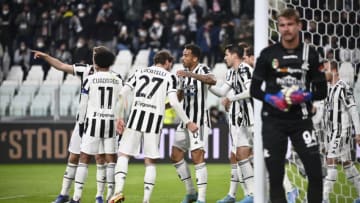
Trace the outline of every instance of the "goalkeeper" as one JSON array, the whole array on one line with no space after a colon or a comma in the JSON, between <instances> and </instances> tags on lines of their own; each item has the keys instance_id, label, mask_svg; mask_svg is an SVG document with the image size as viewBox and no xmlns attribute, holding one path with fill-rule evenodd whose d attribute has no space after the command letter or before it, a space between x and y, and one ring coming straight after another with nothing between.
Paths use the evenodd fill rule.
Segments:
<instances>
[{"instance_id":1,"label":"goalkeeper","mask_svg":"<svg viewBox=\"0 0 360 203\"><path fill-rule=\"evenodd\" d=\"M309 203L322 203L322 176L321 165L318 142L313 130L312 116L311 109L313 100L321 100L325 98L327 94L327 85L324 73L319 71L320 64L318 54L315 49L302 42L299 34L302 27L301 21L298 12L293 9L286 9L281 11L278 17L278 29L282 37L280 42L264 49L257 60L250 89L250 94L255 98L263 101L262 116L262 135L265 159L266 166L269 174L270 190L270 199L272 203L286 203L285 191L282 184L284 176L285 157L288 143L288 137L290 138L295 150L299 155L304 165L309 182L308 187L307 198ZM261 88L263 81L265 84L265 91Z\"/></svg>"}]
</instances>

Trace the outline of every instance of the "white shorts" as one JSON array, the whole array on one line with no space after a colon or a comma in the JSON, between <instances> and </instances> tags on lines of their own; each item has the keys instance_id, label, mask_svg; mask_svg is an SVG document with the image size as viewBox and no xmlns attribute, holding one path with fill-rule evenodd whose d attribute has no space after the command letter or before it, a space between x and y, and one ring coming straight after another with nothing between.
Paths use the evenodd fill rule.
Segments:
<instances>
[{"instance_id":1,"label":"white shorts","mask_svg":"<svg viewBox=\"0 0 360 203\"><path fill-rule=\"evenodd\" d=\"M76 122L73 130L72 133L69 144L68 151L74 154L80 154L81 137L79 135L79 126L77 122Z\"/></svg>"},{"instance_id":2,"label":"white shorts","mask_svg":"<svg viewBox=\"0 0 360 203\"><path fill-rule=\"evenodd\" d=\"M117 151L116 150L117 140L115 135L115 137L107 138L93 137L87 134L84 134L82 139L81 148L81 152L83 152L90 155L103 154L116 154Z\"/></svg>"},{"instance_id":3,"label":"white shorts","mask_svg":"<svg viewBox=\"0 0 360 203\"><path fill-rule=\"evenodd\" d=\"M350 152L352 147L351 146L351 139L352 141L351 132L351 128L343 130L340 134L340 136L335 136L339 134L338 132L334 132L334 133L329 135L328 140L326 144L327 158L336 158L340 161L346 161L351 160L351 156Z\"/></svg>"},{"instance_id":4,"label":"white shorts","mask_svg":"<svg viewBox=\"0 0 360 203\"><path fill-rule=\"evenodd\" d=\"M120 152L127 155L134 156L138 156L140 153L140 151L141 145L144 155L145 158L156 159L160 158L159 144L160 142L160 133L146 133L137 131L132 129L126 128L124 131L119 144L119 152Z\"/></svg>"},{"instance_id":5,"label":"white shorts","mask_svg":"<svg viewBox=\"0 0 360 203\"><path fill-rule=\"evenodd\" d=\"M232 142L231 145L231 152L235 154L236 154L237 148L240 147L246 146L251 147L253 146L253 127L251 126L239 126L231 125L230 128L230 134Z\"/></svg>"},{"instance_id":6,"label":"white shorts","mask_svg":"<svg viewBox=\"0 0 360 203\"><path fill-rule=\"evenodd\" d=\"M206 151L207 147L208 136L209 132L209 128L206 126L200 126L198 132L194 133L193 133L189 131L185 128L181 128L180 125L179 125L175 134L175 136L173 146L174 146L184 151L192 151L198 149L202 149Z\"/></svg>"}]
</instances>

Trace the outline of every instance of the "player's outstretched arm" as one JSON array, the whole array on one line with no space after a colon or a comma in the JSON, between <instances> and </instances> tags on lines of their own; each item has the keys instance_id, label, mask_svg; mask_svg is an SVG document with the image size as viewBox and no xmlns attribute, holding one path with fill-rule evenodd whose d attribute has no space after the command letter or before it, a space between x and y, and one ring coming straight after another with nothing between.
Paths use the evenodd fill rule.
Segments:
<instances>
[{"instance_id":1,"label":"player's outstretched arm","mask_svg":"<svg viewBox=\"0 0 360 203\"><path fill-rule=\"evenodd\" d=\"M209 88L210 92L211 92L215 95L219 97L223 97L227 95L226 94L230 91L229 90L232 88L226 83L224 84L220 87L216 86L212 86Z\"/></svg>"},{"instance_id":2,"label":"player's outstretched arm","mask_svg":"<svg viewBox=\"0 0 360 203\"><path fill-rule=\"evenodd\" d=\"M214 75L210 74L198 74L188 71L182 70L178 70L176 74L177 74L178 77L191 77L197 80L199 80L204 83L207 84L211 85L215 85L216 83L216 79Z\"/></svg>"},{"instance_id":3,"label":"player's outstretched arm","mask_svg":"<svg viewBox=\"0 0 360 203\"><path fill-rule=\"evenodd\" d=\"M34 53L34 59L39 59L39 58L44 60L52 66L57 69L61 71L63 71L72 74L74 73L74 70L72 65L64 63L57 59L43 52L35 50L31 50L32 53Z\"/></svg>"}]
</instances>

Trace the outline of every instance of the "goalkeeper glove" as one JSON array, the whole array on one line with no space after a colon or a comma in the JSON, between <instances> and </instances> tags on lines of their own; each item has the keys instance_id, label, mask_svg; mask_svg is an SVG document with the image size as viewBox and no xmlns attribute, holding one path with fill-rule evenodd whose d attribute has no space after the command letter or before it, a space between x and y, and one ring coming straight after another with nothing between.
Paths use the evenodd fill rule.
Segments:
<instances>
[{"instance_id":1,"label":"goalkeeper glove","mask_svg":"<svg viewBox=\"0 0 360 203\"><path fill-rule=\"evenodd\" d=\"M309 101L312 99L312 93L310 92L304 91L296 87L290 87L290 88L285 90L284 93L286 102L290 105L294 104L298 104Z\"/></svg>"},{"instance_id":2,"label":"goalkeeper glove","mask_svg":"<svg viewBox=\"0 0 360 203\"><path fill-rule=\"evenodd\" d=\"M264 100L271 105L276 108L282 111L288 111L288 107L289 107L286 101L282 92L280 91L276 94L268 94L270 93L265 94Z\"/></svg>"},{"instance_id":3,"label":"goalkeeper glove","mask_svg":"<svg viewBox=\"0 0 360 203\"><path fill-rule=\"evenodd\" d=\"M79 133L80 137L82 137L84 132L84 123L80 123L78 124L79 126Z\"/></svg>"}]
</instances>

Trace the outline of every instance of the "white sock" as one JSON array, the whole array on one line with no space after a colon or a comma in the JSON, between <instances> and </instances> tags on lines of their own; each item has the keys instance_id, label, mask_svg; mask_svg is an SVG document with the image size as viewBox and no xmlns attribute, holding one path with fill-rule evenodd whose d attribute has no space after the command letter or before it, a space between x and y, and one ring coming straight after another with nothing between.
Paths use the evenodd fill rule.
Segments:
<instances>
[{"instance_id":1,"label":"white sock","mask_svg":"<svg viewBox=\"0 0 360 203\"><path fill-rule=\"evenodd\" d=\"M88 173L88 164L80 163L79 164L76 172L75 179L75 186L74 191L73 200L77 201L81 199L83 189L85 181L87 177Z\"/></svg>"},{"instance_id":2,"label":"white sock","mask_svg":"<svg viewBox=\"0 0 360 203\"><path fill-rule=\"evenodd\" d=\"M184 159L182 159L182 160L174 164L172 165L174 165L179 176L182 182L184 182L186 189L186 193L189 194L195 194L196 192L194 185L192 181L190 170L188 165Z\"/></svg>"},{"instance_id":3,"label":"white sock","mask_svg":"<svg viewBox=\"0 0 360 203\"><path fill-rule=\"evenodd\" d=\"M323 191L323 199L325 200L329 200L329 193L332 191L334 183L336 182L338 172L336 166L337 165L329 165L327 168L327 176L325 177Z\"/></svg>"},{"instance_id":4,"label":"white sock","mask_svg":"<svg viewBox=\"0 0 360 203\"><path fill-rule=\"evenodd\" d=\"M245 159L238 162L238 171L239 177L241 174L244 182L244 184L248 192L248 195L253 195L253 189L254 177L254 173L253 168L249 160L250 159Z\"/></svg>"},{"instance_id":5,"label":"white sock","mask_svg":"<svg viewBox=\"0 0 360 203\"><path fill-rule=\"evenodd\" d=\"M115 171L115 163L108 163L107 165L106 172L106 176L107 188L107 193L106 200L108 200L113 196L114 192L115 179L114 175Z\"/></svg>"},{"instance_id":6,"label":"white sock","mask_svg":"<svg viewBox=\"0 0 360 203\"><path fill-rule=\"evenodd\" d=\"M284 188L286 193L291 192L294 188L289 179L287 173L285 169L285 171L283 183Z\"/></svg>"},{"instance_id":7,"label":"white sock","mask_svg":"<svg viewBox=\"0 0 360 203\"><path fill-rule=\"evenodd\" d=\"M97 164L96 180L97 182L97 190L96 197L100 197L99 196L103 197L104 192L105 188L106 178L106 165L102 164Z\"/></svg>"},{"instance_id":8,"label":"white sock","mask_svg":"<svg viewBox=\"0 0 360 203\"><path fill-rule=\"evenodd\" d=\"M352 162L349 166L344 167L344 170L347 178L355 187L358 193L358 197L360 197L360 175L358 171Z\"/></svg>"},{"instance_id":9,"label":"white sock","mask_svg":"<svg viewBox=\"0 0 360 203\"><path fill-rule=\"evenodd\" d=\"M239 182L239 180L238 176L239 178L237 171L237 164L231 164L231 175L230 186L228 195L230 195L232 197L236 197L236 193L238 188Z\"/></svg>"},{"instance_id":10,"label":"white sock","mask_svg":"<svg viewBox=\"0 0 360 203\"><path fill-rule=\"evenodd\" d=\"M118 194L122 192L123 190L124 185L128 170L128 164L129 158L126 156L119 156L115 167L115 194Z\"/></svg>"},{"instance_id":11,"label":"white sock","mask_svg":"<svg viewBox=\"0 0 360 203\"><path fill-rule=\"evenodd\" d=\"M69 191L73 180L74 180L76 172L78 165L76 164L68 163L63 178L62 186L60 194L63 195L69 195Z\"/></svg>"},{"instance_id":12,"label":"white sock","mask_svg":"<svg viewBox=\"0 0 360 203\"><path fill-rule=\"evenodd\" d=\"M156 176L156 166L153 164L149 165L146 165L145 169L144 182L144 193L143 202L149 202L150 200L151 195L155 184Z\"/></svg>"},{"instance_id":13,"label":"white sock","mask_svg":"<svg viewBox=\"0 0 360 203\"><path fill-rule=\"evenodd\" d=\"M198 194L198 200L201 201L205 202L206 197L207 181L208 174L207 171L206 163L204 162L196 165L195 166L195 173L197 182Z\"/></svg>"}]
</instances>

